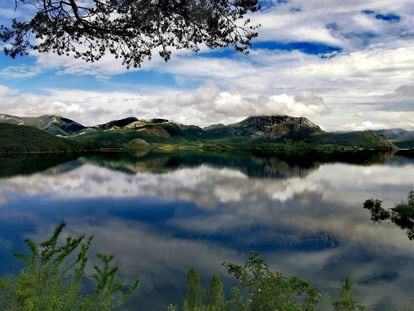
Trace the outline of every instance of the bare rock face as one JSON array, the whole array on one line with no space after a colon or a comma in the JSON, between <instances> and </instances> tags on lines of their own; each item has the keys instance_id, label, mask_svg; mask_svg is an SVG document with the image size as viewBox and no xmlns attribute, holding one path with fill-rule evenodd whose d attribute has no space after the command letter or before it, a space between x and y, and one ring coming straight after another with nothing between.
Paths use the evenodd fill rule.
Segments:
<instances>
[{"instance_id":1,"label":"bare rock face","mask_svg":"<svg viewBox=\"0 0 414 311\"><path fill-rule=\"evenodd\" d=\"M104 124L101 124L97 126L99 128L105 130L112 130L122 128L127 126L130 124L138 121L138 119L134 117L128 117L130 118L126 118L118 120L111 121Z\"/></svg>"},{"instance_id":2,"label":"bare rock face","mask_svg":"<svg viewBox=\"0 0 414 311\"><path fill-rule=\"evenodd\" d=\"M308 134L320 132L323 132L321 128L317 125L306 118L302 117L298 117L284 116L274 115L276 116L256 116L250 117L238 123L236 127L240 127L251 134L260 136L263 135L272 137L277 138L289 134L295 133L304 134Z\"/></svg>"},{"instance_id":3,"label":"bare rock face","mask_svg":"<svg viewBox=\"0 0 414 311\"><path fill-rule=\"evenodd\" d=\"M322 129L317 125L313 123L307 119L302 117L300 118L294 118L290 117L284 120L280 120L280 122L276 122L272 127L270 134L271 137L280 137L293 132L300 132L309 133L322 132Z\"/></svg>"},{"instance_id":4,"label":"bare rock face","mask_svg":"<svg viewBox=\"0 0 414 311\"><path fill-rule=\"evenodd\" d=\"M171 136L169 132L162 128L152 127L143 127L136 130L139 132L147 135L161 137L165 137L163 138L169 137Z\"/></svg>"}]
</instances>

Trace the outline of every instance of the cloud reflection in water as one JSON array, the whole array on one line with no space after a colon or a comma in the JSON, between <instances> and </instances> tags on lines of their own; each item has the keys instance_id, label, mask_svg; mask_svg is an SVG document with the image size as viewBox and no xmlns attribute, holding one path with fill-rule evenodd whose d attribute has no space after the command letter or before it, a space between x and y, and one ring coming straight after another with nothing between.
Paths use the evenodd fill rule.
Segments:
<instances>
[{"instance_id":1,"label":"cloud reflection in water","mask_svg":"<svg viewBox=\"0 0 414 311\"><path fill-rule=\"evenodd\" d=\"M218 164L207 161L189 164L183 161L172 167L166 168L168 160L150 162L110 160L100 161L93 157L80 159L28 176L17 176L0 179L0 198L5 198L0 213L0 224L20 221L29 225L25 229L18 227L12 239L17 244L17 237L29 235L39 238L46 236L59 221L68 221L70 232L96 235L94 250L116 252L123 267L131 275L139 274L144 282L141 295L152 299L156 299L160 305L175 301L183 291L185 272L189 266L197 266L204 276L220 269L221 261L242 261L250 250L259 250L274 268L290 274L297 274L312 279L317 285L336 291L345 276L351 276L363 302L373 307L386 304L399 304L410 301L409 285L414 283L413 266L414 246L400 229L389 224L373 225L368 212L361 207L364 200L371 197L380 197L388 204L398 203L414 184L414 161L406 160L397 163L393 160L368 166L339 163L312 164L305 167L275 159L250 159L259 166Z\"/></svg>"}]
</instances>

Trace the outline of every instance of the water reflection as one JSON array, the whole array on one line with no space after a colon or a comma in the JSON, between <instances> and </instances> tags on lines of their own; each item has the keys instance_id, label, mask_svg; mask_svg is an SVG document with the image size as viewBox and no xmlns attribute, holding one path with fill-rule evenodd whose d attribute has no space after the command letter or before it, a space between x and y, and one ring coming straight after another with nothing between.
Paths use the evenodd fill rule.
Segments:
<instances>
[{"instance_id":1,"label":"water reflection","mask_svg":"<svg viewBox=\"0 0 414 311\"><path fill-rule=\"evenodd\" d=\"M63 154L59 155L49 154L23 154L19 155L8 156L4 155L0 155L0 178L11 177L17 175L29 175L49 169L55 167L61 169L62 166L60 165L69 161L77 158L77 156L73 154Z\"/></svg>"},{"instance_id":2,"label":"water reflection","mask_svg":"<svg viewBox=\"0 0 414 311\"><path fill-rule=\"evenodd\" d=\"M369 199L365 201L363 207L371 212L371 220L375 223L380 223L385 221L389 221L393 223L402 229L406 230L407 237L411 240L414 240L414 191L410 191L407 198L407 202L402 202L392 208L388 209L382 206L382 201L378 199Z\"/></svg>"},{"instance_id":3,"label":"water reflection","mask_svg":"<svg viewBox=\"0 0 414 311\"><path fill-rule=\"evenodd\" d=\"M138 304L145 310L156 310L170 303L175 303L183 295L186 269L195 265L206 276L217 270L223 260L241 262L251 250L260 251L274 269L312 279L319 287L333 292L338 291L345 276L353 278L360 299L372 309L384 309L388 306L407 304L414 295L410 289L413 283L414 247L400 229L390 224L378 226L371 223L368 211L361 208L362 203L369 197L381 197L385 204L398 204L414 185L414 159L381 155L364 156L358 162L356 156L348 158L347 163L335 158L298 160L293 158L249 156L242 154L190 154L160 155L149 154L139 157L128 155L111 154L84 156L54 167L41 166L38 172L25 177L21 170L17 175L0 179L0 256L2 273L18 268L7 255L22 248L20 241L25 236L41 239L46 237L58 222L65 220L73 234L86 233L96 235L94 249L115 251L122 265L130 275L139 275L143 281Z\"/></svg>"}]
</instances>

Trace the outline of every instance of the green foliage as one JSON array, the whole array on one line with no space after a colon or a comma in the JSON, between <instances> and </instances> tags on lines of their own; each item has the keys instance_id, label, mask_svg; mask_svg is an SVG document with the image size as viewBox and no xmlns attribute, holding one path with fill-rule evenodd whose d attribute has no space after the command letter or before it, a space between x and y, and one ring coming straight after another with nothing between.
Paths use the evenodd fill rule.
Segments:
<instances>
[{"instance_id":1,"label":"green foliage","mask_svg":"<svg viewBox=\"0 0 414 311\"><path fill-rule=\"evenodd\" d=\"M93 237L75 237L68 236L62 244L61 237L65 224L60 224L49 239L40 243L36 243L29 239L25 240L30 255L19 253L14 255L26 264L17 276L0 277L0 309L11 311L108 311L121 307L136 291L139 284L138 279L130 288L116 281L120 268L112 263L115 255L96 254L102 264L93 266L91 277L93 285L86 288L83 284L87 276L88 254ZM320 292L310 283L297 277L286 277L282 273L272 271L258 253L252 252L244 264L223 263L229 274L239 281L240 287L231 288L231 298L226 300L223 283L217 273L213 274L208 291L203 288L199 274L193 267L188 271L187 280L188 291L183 301L182 310L187 311L256 311L278 310L289 311L316 310L321 298ZM365 309L352 296L351 280L346 279L340 297L332 303L335 311L352 311ZM178 306L170 305L167 311L179 311Z\"/></svg>"},{"instance_id":2,"label":"green foliage","mask_svg":"<svg viewBox=\"0 0 414 311\"><path fill-rule=\"evenodd\" d=\"M188 271L187 280L188 292L183 304L184 306L184 310L196 310L202 306L203 294L203 288L201 284L200 278L197 272L194 268L192 268Z\"/></svg>"},{"instance_id":3,"label":"green foliage","mask_svg":"<svg viewBox=\"0 0 414 311\"><path fill-rule=\"evenodd\" d=\"M224 307L225 300L224 293L224 287L222 282L218 274L216 273L215 273L212 278L210 285L208 300L208 306L212 308L216 308L219 310Z\"/></svg>"},{"instance_id":4,"label":"green foliage","mask_svg":"<svg viewBox=\"0 0 414 311\"><path fill-rule=\"evenodd\" d=\"M217 273L214 274L211 281L207 297L206 295L206 291L202 285L200 277L198 273L194 268L190 268L187 274L187 293L183 301L182 309L185 311L211 311L232 310L228 308L229 302L225 303L224 292L224 287ZM170 305L167 310L170 311L178 311L178 306L174 305Z\"/></svg>"},{"instance_id":5,"label":"green foliage","mask_svg":"<svg viewBox=\"0 0 414 311\"><path fill-rule=\"evenodd\" d=\"M264 260L256 252L252 252L244 265L238 265L230 263L225 263L224 265L230 275L233 275L248 292L248 299L246 303L248 310L292 310L315 310L317 304L320 300L321 296L319 291L308 282L297 277L288 278L281 273L271 271Z\"/></svg>"},{"instance_id":6,"label":"green foliage","mask_svg":"<svg viewBox=\"0 0 414 311\"><path fill-rule=\"evenodd\" d=\"M279 272L271 272L265 261L258 254L253 251L244 265L238 265L230 263L223 263L229 274L236 278L247 295L242 295L240 289L236 287L231 289L232 297L227 301L224 294L224 286L218 275L214 274L211 281L208 296L204 297L203 293L205 292L201 284L200 278L197 273L193 268L189 270L187 279L188 293L183 302L183 310L190 311L248 310L263 311L272 310L316 310L316 305L320 300L321 296L318 290L313 287L310 283L297 277L289 278L283 275ZM169 310L177 310L177 306L170 306Z\"/></svg>"},{"instance_id":7,"label":"green foliage","mask_svg":"<svg viewBox=\"0 0 414 311\"><path fill-rule=\"evenodd\" d=\"M29 127L10 124L0 124L0 154L5 153L50 153L71 152L79 150L78 145L74 142L61 138L50 135L41 130Z\"/></svg>"},{"instance_id":8,"label":"green foliage","mask_svg":"<svg viewBox=\"0 0 414 311\"><path fill-rule=\"evenodd\" d=\"M348 311L365 310L364 306L361 305L353 298L352 293L352 287L351 282L349 278L346 278L344 284L342 288L341 295L337 300L333 302L333 306L335 311Z\"/></svg>"},{"instance_id":9,"label":"green foliage","mask_svg":"<svg viewBox=\"0 0 414 311\"><path fill-rule=\"evenodd\" d=\"M317 310L318 305L321 300L321 293L310 282L303 280L298 277L286 277L282 273L271 271L265 261L256 252L252 252L247 260L243 265L239 265L231 263L223 263L229 274L239 281L240 287L235 287L231 289L231 298L227 300L224 294L224 286L217 273L213 274L207 298L203 295L205 291L201 284L200 278L196 270L192 268L188 271L187 282L188 292L183 301L183 311L272 311L276 310L291 311L306 311ZM349 311L364 310L364 307L355 300L352 295L352 290L351 281L347 278L345 282L340 297L331 304L335 311ZM170 305L167 311L177 311L180 309L176 306Z\"/></svg>"},{"instance_id":10,"label":"green foliage","mask_svg":"<svg viewBox=\"0 0 414 311\"><path fill-rule=\"evenodd\" d=\"M102 148L123 149L132 140L139 138L148 142L153 150L176 150L180 149L193 150L203 150L220 152L235 150L269 152L267 153L282 152L292 154L300 153L311 150L318 151L322 153L347 152L362 150L394 150L395 146L383 137L371 132L333 133L323 133L317 125L298 131L293 130L281 136L272 136L275 124L268 124L258 129L257 118L253 117L238 123L225 126L215 126L203 129L199 127L178 124L166 120L158 119L143 121L135 128L129 128L125 126L105 128L110 130L84 130L81 135L77 135L70 137L87 149L97 149ZM300 126L299 121L288 121L296 126ZM289 117L280 117L289 119Z\"/></svg>"},{"instance_id":11,"label":"green foliage","mask_svg":"<svg viewBox=\"0 0 414 311\"><path fill-rule=\"evenodd\" d=\"M326 154L352 152L364 150L391 151L395 150L395 146L385 138L372 132L330 133L321 132L320 128L315 125L298 131L295 127L301 127L299 121L286 121L294 127L285 134L287 128L281 125L276 126L269 123L258 127L257 121L266 117L248 118L241 122L225 126L215 126L204 129L196 126L179 124L162 119L140 120L129 118L109 122L95 127L87 128L72 120L56 116L45 116L34 118L23 118L4 115L0 115L0 122L10 124L0 126L0 131L5 141L0 141L0 152L66 152L73 149L85 151L125 150L134 149L134 140L139 139L148 143L147 149L163 151L190 150L223 152L221 151L249 151L273 154L277 152L293 155L300 155L311 151ZM20 127L14 124L23 124L41 129L50 134L68 136L65 141L56 137L38 134L35 130L29 133L27 128ZM276 128L284 132L280 137L272 134ZM140 124L130 125L137 122ZM290 119L290 117L280 117Z\"/></svg>"},{"instance_id":12,"label":"green foliage","mask_svg":"<svg viewBox=\"0 0 414 311\"><path fill-rule=\"evenodd\" d=\"M97 254L98 259L103 263L101 267L96 265L92 274L93 284L93 290L84 289L82 284L86 277L86 271L88 260L88 253L93 237L82 236L75 238L68 236L63 244L58 242L66 224L61 224L55 230L51 238L38 244L29 239L25 240L30 256L20 253L14 255L24 262L25 266L17 276L4 277L0 279L0 309L4 310L45 311L85 310L108 311L120 306L137 291L139 282L137 281L129 288L117 282L118 267L112 264L115 255Z\"/></svg>"},{"instance_id":13,"label":"green foliage","mask_svg":"<svg viewBox=\"0 0 414 311\"><path fill-rule=\"evenodd\" d=\"M322 145L328 145L345 147L349 147L355 149L363 149L368 150L372 149L381 150L392 150L396 148L392 143L382 136L370 131L363 131L361 132L337 133L319 133L306 137L304 141L307 143L314 143Z\"/></svg>"}]
</instances>

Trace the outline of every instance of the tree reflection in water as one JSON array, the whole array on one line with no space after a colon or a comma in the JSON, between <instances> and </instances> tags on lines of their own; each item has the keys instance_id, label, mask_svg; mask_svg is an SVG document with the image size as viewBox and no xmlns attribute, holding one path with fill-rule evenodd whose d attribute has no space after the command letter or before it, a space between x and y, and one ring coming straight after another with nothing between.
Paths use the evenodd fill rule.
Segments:
<instances>
[{"instance_id":1,"label":"tree reflection in water","mask_svg":"<svg viewBox=\"0 0 414 311\"><path fill-rule=\"evenodd\" d=\"M369 210L371 213L371 220L375 223L379 223L385 221L390 221L398 226L402 229L405 229L408 237L410 240L414 240L414 191L410 191L406 202L402 202L391 209L387 209L382 206L382 201L377 199L369 199L364 202L364 208Z\"/></svg>"}]
</instances>

